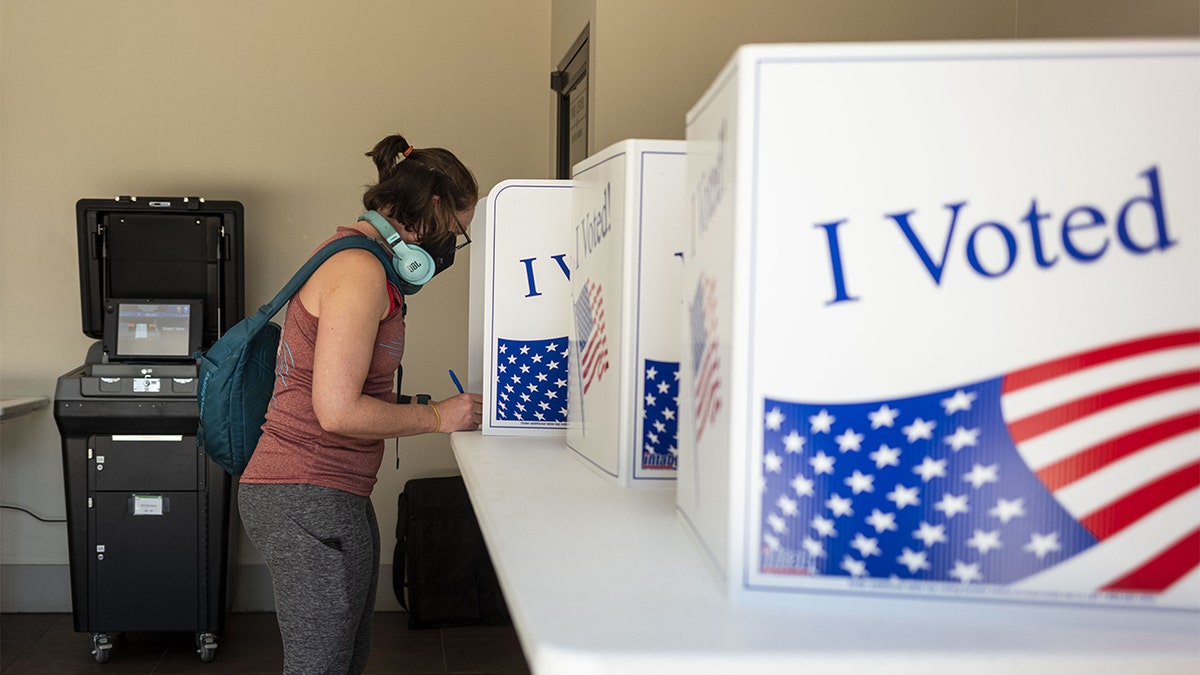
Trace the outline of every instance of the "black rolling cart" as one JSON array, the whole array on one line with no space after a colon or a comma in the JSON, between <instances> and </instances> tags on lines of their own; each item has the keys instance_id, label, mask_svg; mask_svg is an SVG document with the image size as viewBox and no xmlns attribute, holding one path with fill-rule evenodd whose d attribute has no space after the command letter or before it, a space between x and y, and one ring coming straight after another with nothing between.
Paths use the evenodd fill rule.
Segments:
<instances>
[{"instance_id":1,"label":"black rolling cart","mask_svg":"<svg viewBox=\"0 0 1200 675\"><path fill-rule=\"evenodd\" d=\"M93 655L101 664L109 659L115 634L130 631L193 631L201 660L213 661L224 619L229 551L230 477L197 449L196 350L206 348L244 316L242 205L236 202L183 198L118 198L114 200L84 199L77 203L77 216L83 333L96 339L82 365L58 378L53 413L62 438L74 629L92 634Z\"/></svg>"}]
</instances>

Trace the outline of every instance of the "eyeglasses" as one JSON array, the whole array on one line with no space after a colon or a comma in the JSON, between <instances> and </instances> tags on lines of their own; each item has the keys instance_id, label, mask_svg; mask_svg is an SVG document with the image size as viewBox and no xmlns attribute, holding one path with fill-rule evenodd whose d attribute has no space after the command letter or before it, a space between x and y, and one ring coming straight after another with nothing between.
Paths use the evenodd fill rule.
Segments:
<instances>
[{"instance_id":1,"label":"eyeglasses","mask_svg":"<svg viewBox=\"0 0 1200 675\"><path fill-rule=\"evenodd\" d=\"M461 250L471 243L471 239L467 231L456 216L455 219L455 223L459 230L459 234L455 236L455 251Z\"/></svg>"}]
</instances>

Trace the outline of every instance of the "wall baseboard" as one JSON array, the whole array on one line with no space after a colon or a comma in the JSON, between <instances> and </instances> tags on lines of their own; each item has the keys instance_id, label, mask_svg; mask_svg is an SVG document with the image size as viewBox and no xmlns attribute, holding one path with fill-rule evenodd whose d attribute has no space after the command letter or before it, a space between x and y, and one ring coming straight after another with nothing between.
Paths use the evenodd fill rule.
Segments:
<instances>
[{"instance_id":1,"label":"wall baseboard","mask_svg":"<svg viewBox=\"0 0 1200 675\"><path fill-rule=\"evenodd\" d=\"M72 613L72 603L69 565L0 565L0 613ZM274 612L272 580L264 564L251 565L239 565L228 577L231 599L227 608L229 612ZM376 611L402 611L392 592L392 564L381 564L379 586L376 598Z\"/></svg>"}]
</instances>

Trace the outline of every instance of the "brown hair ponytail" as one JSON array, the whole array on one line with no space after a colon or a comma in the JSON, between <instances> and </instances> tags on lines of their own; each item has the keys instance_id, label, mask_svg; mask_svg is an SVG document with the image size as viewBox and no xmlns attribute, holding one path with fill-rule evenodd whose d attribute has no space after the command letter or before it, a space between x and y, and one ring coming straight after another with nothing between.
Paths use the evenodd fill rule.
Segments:
<instances>
[{"instance_id":1,"label":"brown hair ponytail","mask_svg":"<svg viewBox=\"0 0 1200 675\"><path fill-rule=\"evenodd\" d=\"M378 173L378 182L368 188L363 197L363 207L390 215L413 230L423 242L457 235L455 212L465 210L478 201L478 185L473 175L452 152L441 148L414 148L402 135L394 134L381 140L366 155L372 158Z\"/></svg>"}]
</instances>

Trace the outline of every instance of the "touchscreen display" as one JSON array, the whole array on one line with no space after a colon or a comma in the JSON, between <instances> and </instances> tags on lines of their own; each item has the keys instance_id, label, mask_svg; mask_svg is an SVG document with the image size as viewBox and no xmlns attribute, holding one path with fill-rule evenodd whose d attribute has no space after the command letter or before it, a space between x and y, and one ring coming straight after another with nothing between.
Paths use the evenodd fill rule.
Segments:
<instances>
[{"instance_id":1,"label":"touchscreen display","mask_svg":"<svg viewBox=\"0 0 1200 675\"><path fill-rule=\"evenodd\" d=\"M115 316L110 316L108 321L114 321L115 356L119 359L140 358L190 358L199 346L199 302L184 302L116 301Z\"/></svg>"}]
</instances>

